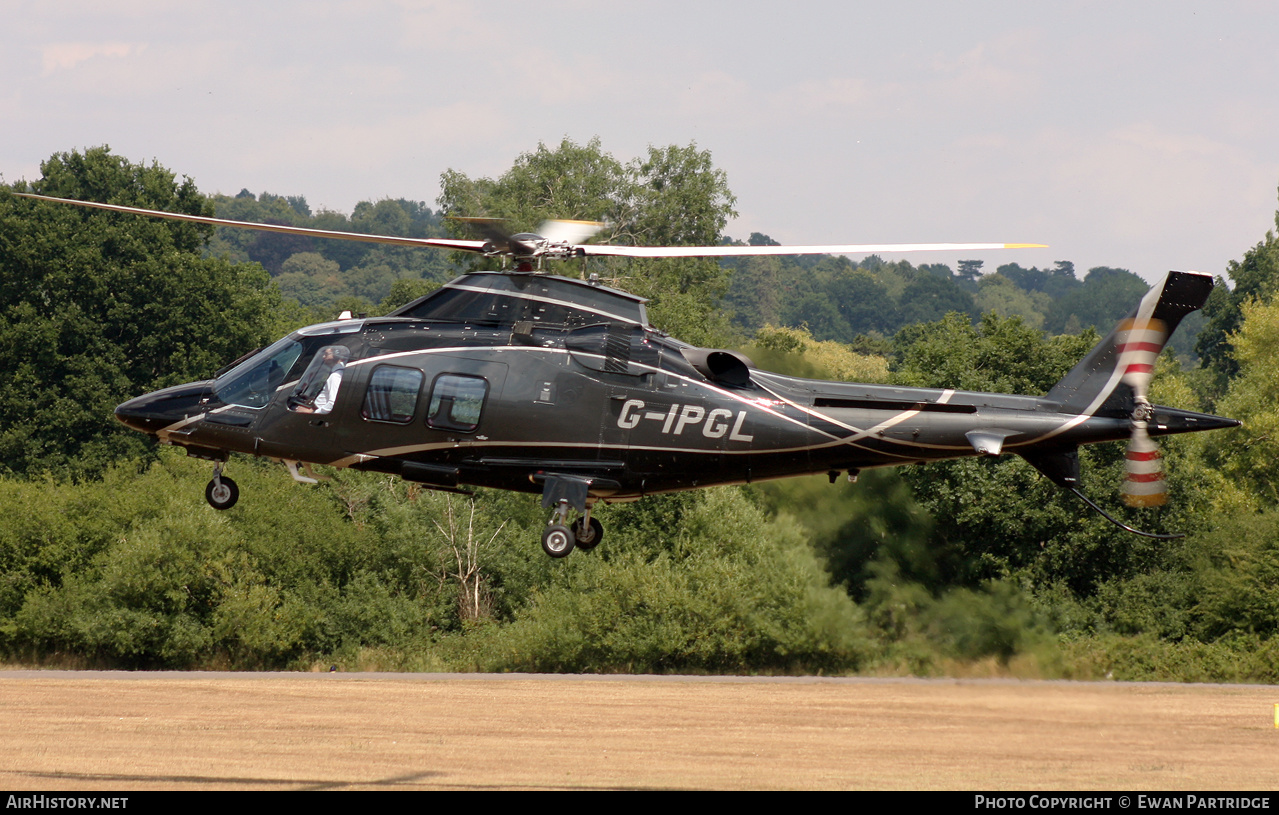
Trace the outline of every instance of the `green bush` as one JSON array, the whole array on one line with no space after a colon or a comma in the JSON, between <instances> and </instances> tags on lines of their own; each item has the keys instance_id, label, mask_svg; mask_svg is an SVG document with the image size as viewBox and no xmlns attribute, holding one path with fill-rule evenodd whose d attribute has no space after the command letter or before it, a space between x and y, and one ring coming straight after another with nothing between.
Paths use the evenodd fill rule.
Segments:
<instances>
[{"instance_id":1,"label":"green bush","mask_svg":"<svg viewBox=\"0 0 1279 815\"><path fill-rule=\"evenodd\" d=\"M617 524L617 536L606 541L609 551L566 560L545 589L536 592L510 625L477 632L476 667L487 670L662 672L850 671L863 659L867 643L863 618L847 595L829 585L829 578L793 523L771 522L736 489L716 489L678 499L684 504L681 518L656 539L644 538L645 523Z\"/></svg>"}]
</instances>

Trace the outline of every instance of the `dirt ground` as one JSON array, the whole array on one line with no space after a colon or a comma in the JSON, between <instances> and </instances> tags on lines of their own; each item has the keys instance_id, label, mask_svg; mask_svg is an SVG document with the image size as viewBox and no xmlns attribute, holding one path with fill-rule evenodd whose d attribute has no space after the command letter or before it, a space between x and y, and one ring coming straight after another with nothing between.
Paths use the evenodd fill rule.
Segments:
<instances>
[{"instance_id":1,"label":"dirt ground","mask_svg":"<svg viewBox=\"0 0 1279 815\"><path fill-rule=\"evenodd\" d=\"M680 789L1270 790L1279 782L1275 712L1279 687L956 680L776 679L345 674L216 674L0 671L0 790L387 789Z\"/></svg>"}]
</instances>

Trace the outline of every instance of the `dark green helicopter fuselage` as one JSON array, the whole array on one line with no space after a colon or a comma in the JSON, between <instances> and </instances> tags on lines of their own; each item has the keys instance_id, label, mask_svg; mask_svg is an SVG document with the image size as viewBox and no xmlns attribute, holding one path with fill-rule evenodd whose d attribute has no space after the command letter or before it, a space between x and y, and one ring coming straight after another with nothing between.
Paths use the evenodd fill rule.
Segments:
<instances>
[{"instance_id":1,"label":"dark green helicopter fuselage","mask_svg":"<svg viewBox=\"0 0 1279 815\"><path fill-rule=\"evenodd\" d=\"M550 494L563 480L582 485L583 500L631 500L643 495L813 473L832 473L969 456L1019 453L1063 486L1077 481L1077 445L1129 438L1132 396L1113 374L1116 354L1103 343L1047 397L899 387L802 379L758 370L738 353L693 348L648 327L641 298L601 286L543 274L469 274L384 318L345 320L306 328L251 356L213 380L169 388L123 403L116 412L123 423L210 460L225 460L229 452L391 473L434 488L455 489L468 485ZM347 350L335 404L328 413L306 412L306 394L327 372L308 374L321 350L335 345ZM1157 406L1148 429L1158 435L1234 426L1234 420ZM1198 274L1188 281L1206 293Z\"/></svg>"}]
</instances>

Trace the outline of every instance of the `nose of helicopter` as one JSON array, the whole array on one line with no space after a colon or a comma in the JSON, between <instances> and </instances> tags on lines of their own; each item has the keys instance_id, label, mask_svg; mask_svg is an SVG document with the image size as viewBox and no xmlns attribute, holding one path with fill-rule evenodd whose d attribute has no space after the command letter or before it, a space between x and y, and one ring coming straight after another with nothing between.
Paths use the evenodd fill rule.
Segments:
<instances>
[{"instance_id":1,"label":"nose of helicopter","mask_svg":"<svg viewBox=\"0 0 1279 815\"><path fill-rule=\"evenodd\" d=\"M210 382L200 382L175 386L134 398L118 406L115 410L116 418L131 429L154 435L160 430L206 410L205 404L211 392Z\"/></svg>"}]
</instances>

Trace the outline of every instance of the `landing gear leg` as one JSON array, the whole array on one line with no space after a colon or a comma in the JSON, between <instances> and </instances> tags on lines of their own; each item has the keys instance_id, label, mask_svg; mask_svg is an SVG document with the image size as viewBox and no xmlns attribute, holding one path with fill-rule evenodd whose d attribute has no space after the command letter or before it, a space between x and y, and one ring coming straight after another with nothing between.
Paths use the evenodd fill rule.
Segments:
<instances>
[{"instance_id":1,"label":"landing gear leg","mask_svg":"<svg viewBox=\"0 0 1279 815\"><path fill-rule=\"evenodd\" d=\"M219 462L214 466L213 477L206 488L205 496L208 503L214 508L220 510L226 510L234 506L238 499L239 493L238 487L232 479L222 476L223 462Z\"/></svg>"},{"instance_id":2,"label":"landing gear leg","mask_svg":"<svg viewBox=\"0 0 1279 815\"><path fill-rule=\"evenodd\" d=\"M570 528L575 537L577 548L587 551L592 549L599 544L603 536L603 528L601 523L590 515L593 508L592 503L588 503L581 517L574 521Z\"/></svg>"},{"instance_id":3,"label":"landing gear leg","mask_svg":"<svg viewBox=\"0 0 1279 815\"><path fill-rule=\"evenodd\" d=\"M573 531L566 524L569 505L567 500L561 500L558 505L547 527L544 531L541 540L544 551L553 558L563 558L570 554L576 545L576 538Z\"/></svg>"},{"instance_id":4,"label":"landing gear leg","mask_svg":"<svg viewBox=\"0 0 1279 815\"><path fill-rule=\"evenodd\" d=\"M566 557L575 548L590 550L599 544L603 536L603 525L592 517L592 509L597 498L590 495L591 486L596 480L585 476L538 473L533 476L534 483L543 483L542 508L554 508L547 528L542 535L542 545L545 552L552 557L559 558ZM568 519L570 509L576 509L582 515L570 525Z\"/></svg>"}]
</instances>

